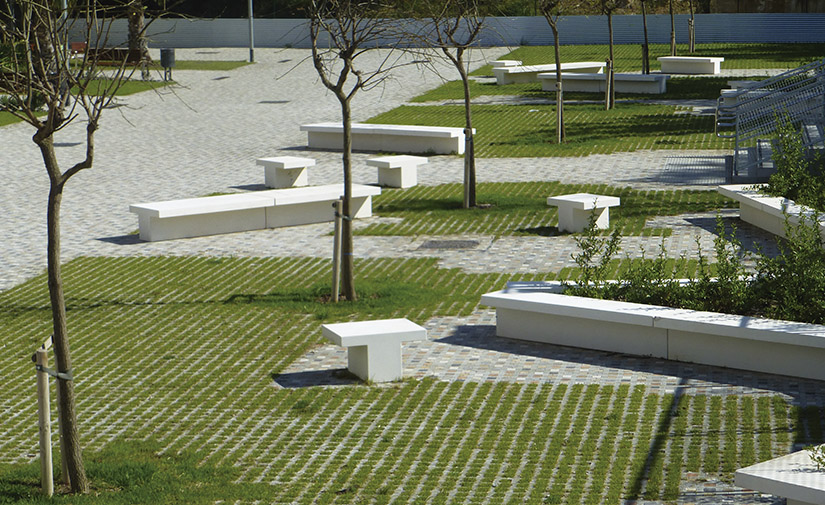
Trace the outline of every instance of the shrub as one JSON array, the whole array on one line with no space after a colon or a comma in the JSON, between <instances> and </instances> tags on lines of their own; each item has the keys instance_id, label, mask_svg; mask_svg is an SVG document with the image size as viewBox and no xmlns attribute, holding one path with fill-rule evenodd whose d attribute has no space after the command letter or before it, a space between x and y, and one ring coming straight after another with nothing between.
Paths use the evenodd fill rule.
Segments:
<instances>
[{"instance_id":1,"label":"shrub","mask_svg":"<svg viewBox=\"0 0 825 505\"><path fill-rule=\"evenodd\" d=\"M776 172L772 174L767 185L763 188L764 192L770 195L788 198L800 204L814 208L821 212L825 212L825 177L823 177L823 160L819 153L809 150L804 144L802 130L793 126L787 117L781 117L777 119L779 123L778 134L776 141L778 148L774 158Z\"/></svg>"}]
</instances>

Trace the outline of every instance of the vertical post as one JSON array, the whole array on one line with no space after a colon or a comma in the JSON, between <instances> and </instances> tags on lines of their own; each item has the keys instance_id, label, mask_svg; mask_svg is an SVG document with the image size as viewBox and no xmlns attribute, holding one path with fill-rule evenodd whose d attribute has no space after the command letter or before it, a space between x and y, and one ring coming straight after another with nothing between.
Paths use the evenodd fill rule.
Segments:
<instances>
[{"instance_id":1,"label":"vertical post","mask_svg":"<svg viewBox=\"0 0 825 505\"><path fill-rule=\"evenodd\" d=\"M252 63L254 62L254 21L253 0L248 0L248 6L249 28L249 62Z\"/></svg>"},{"instance_id":2,"label":"vertical post","mask_svg":"<svg viewBox=\"0 0 825 505\"><path fill-rule=\"evenodd\" d=\"M333 252L332 301L337 303L339 300L340 276L341 248L341 233L342 215L340 211L343 209L343 201L340 199L332 204L335 209L334 220L334 239Z\"/></svg>"},{"instance_id":3,"label":"vertical post","mask_svg":"<svg viewBox=\"0 0 825 505\"><path fill-rule=\"evenodd\" d=\"M36 363L39 368L37 372L37 389L39 421L39 432L41 475L41 488L43 493L47 496L51 497L54 492L52 460L50 416L50 399L48 375L42 368L47 366L48 359L46 350L41 348L36 351Z\"/></svg>"}]
</instances>

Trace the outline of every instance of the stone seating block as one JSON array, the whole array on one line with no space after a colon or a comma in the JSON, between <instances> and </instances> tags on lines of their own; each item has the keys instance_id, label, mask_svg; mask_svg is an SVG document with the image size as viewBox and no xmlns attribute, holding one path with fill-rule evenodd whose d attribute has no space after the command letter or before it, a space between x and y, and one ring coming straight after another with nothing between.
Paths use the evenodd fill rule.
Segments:
<instances>
[{"instance_id":1,"label":"stone seating block","mask_svg":"<svg viewBox=\"0 0 825 505\"><path fill-rule=\"evenodd\" d=\"M640 74L614 73L614 81L615 91L621 93L661 94L666 92L667 75L655 74L644 75ZM562 72L563 91L598 92L604 92L606 88L606 74L590 73L580 73ZM546 91L555 91L556 73L541 73L537 75L542 84L542 89Z\"/></svg>"},{"instance_id":2,"label":"stone seating block","mask_svg":"<svg viewBox=\"0 0 825 505\"><path fill-rule=\"evenodd\" d=\"M589 225L591 214L596 213L596 228L606 230L609 226L609 207L620 205L620 198L616 197L583 193L578 193L553 197L548 197L547 202L548 206L558 206L559 230L573 233L585 231Z\"/></svg>"},{"instance_id":3,"label":"stone seating block","mask_svg":"<svg viewBox=\"0 0 825 505\"><path fill-rule=\"evenodd\" d=\"M286 156L282 157L275 157L261 158L256 161L256 164L264 167L265 175L265 185L270 188L279 188L300 187L308 185L307 167L315 166L315 160L310 158Z\"/></svg>"},{"instance_id":4,"label":"stone seating block","mask_svg":"<svg viewBox=\"0 0 825 505\"><path fill-rule=\"evenodd\" d=\"M378 168L378 185L383 186L401 188L407 188L417 185L417 170L418 166L428 163L428 158L424 157L405 155L399 155L395 156L388 156L368 159L367 164Z\"/></svg>"},{"instance_id":5,"label":"stone seating block","mask_svg":"<svg viewBox=\"0 0 825 505\"><path fill-rule=\"evenodd\" d=\"M464 154L465 140L464 128L413 125L375 124L353 123L351 126L353 150L405 153ZM313 148L341 150L343 145L343 127L341 123L317 123L301 125L300 130L307 132L308 147Z\"/></svg>"},{"instance_id":6,"label":"stone seating block","mask_svg":"<svg viewBox=\"0 0 825 505\"><path fill-rule=\"evenodd\" d=\"M721 70L721 63L725 59L722 57L700 57L678 56L666 56L657 58L661 65L661 73L666 74L719 74Z\"/></svg>"},{"instance_id":7,"label":"stone seating block","mask_svg":"<svg viewBox=\"0 0 825 505\"><path fill-rule=\"evenodd\" d=\"M522 61L518 60L496 60L491 62L493 68L505 67L518 66L522 65Z\"/></svg>"},{"instance_id":8,"label":"stone seating block","mask_svg":"<svg viewBox=\"0 0 825 505\"><path fill-rule=\"evenodd\" d=\"M347 348L349 371L365 381L386 382L400 380L403 374L401 342L425 340L427 335L426 329L406 319L379 320L326 324L322 325L322 333L325 338L338 345Z\"/></svg>"},{"instance_id":9,"label":"stone seating block","mask_svg":"<svg viewBox=\"0 0 825 505\"><path fill-rule=\"evenodd\" d=\"M758 491L776 496L787 498L787 505L812 505L825 503L825 473L818 471L810 458L807 450L802 450L791 454L752 465L735 471L735 484L741 487Z\"/></svg>"},{"instance_id":10,"label":"stone seating block","mask_svg":"<svg viewBox=\"0 0 825 505\"><path fill-rule=\"evenodd\" d=\"M493 70L498 85L518 83L534 82L538 80L538 74L546 72L556 72L556 64L541 64L539 65L522 65L494 67ZM561 70L568 72L591 73L602 73L605 65L605 62L570 62L561 64Z\"/></svg>"}]
</instances>

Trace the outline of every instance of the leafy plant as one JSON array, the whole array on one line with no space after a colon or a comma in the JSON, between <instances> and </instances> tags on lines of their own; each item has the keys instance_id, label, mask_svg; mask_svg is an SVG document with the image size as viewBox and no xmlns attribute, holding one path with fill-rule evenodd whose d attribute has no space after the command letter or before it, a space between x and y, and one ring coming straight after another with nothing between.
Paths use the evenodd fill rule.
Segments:
<instances>
[{"instance_id":1,"label":"leafy plant","mask_svg":"<svg viewBox=\"0 0 825 505\"><path fill-rule=\"evenodd\" d=\"M574 255L573 258L579 269L575 287L571 285L565 280L562 284L574 294L590 297L601 298L605 295L605 281L610 267L611 261L620 248L621 240L621 235L618 227L614 228L613 233L608 237L604 237L596 225L596 213L591 213L588 227L582 235L575 238L575 242L579 248L579 253Z\"/></svg>"},{"instance_id":2,"label":"leafy plant","mask_svg":"<svg viewBox=\"0 0 825 505\"><path fill-rule=\"evenodd\" d=\"M781 116L776 119L779 124L777 140L778 152L774 157L776 172L772 174L767 185L762 190L769 195L787 198L799 204L811 207L821 212L825 210L825 177L823 177L823 160L820 154L807 148L803 140L803 131L793 125L787 116Z\"/></svg>"},{"instance_id":3,"label":"leafy plant","mask_svg":"<svg viewBox=\"0 0 825 505\"><path fill-rule=\"evenodd\" d=\"M825 471L825 445L821 445L817 446L812 445L805 448L807 449L811 462L816 466L817 471Z\"/></svg>"}]
</instances>

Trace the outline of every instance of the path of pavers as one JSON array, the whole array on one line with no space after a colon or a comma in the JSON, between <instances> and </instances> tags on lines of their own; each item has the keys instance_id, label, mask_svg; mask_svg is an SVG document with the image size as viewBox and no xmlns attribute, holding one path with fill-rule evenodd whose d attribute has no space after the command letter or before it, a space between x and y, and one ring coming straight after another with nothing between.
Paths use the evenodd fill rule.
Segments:
<instances>
[{"instance_id":1,"label":"path of pavers","mask_svg":"<svg viewBox=\"0 0 825 505\"><path fill-rule=\"evenodd\" d=\"M153 243L140 242L133 233L138 219L127 211L130 203L190 197L216 192L241 191L262 188L263 174L254 159L265 156L294 155L315 157L319 162L310 173L310 184L337 182L340 178L340 153L306 151L300 123L338 120L338 104L319 84L304 49L258 49L257 64L228 72L174 72L182 85L124 98L119 109L108 111L98 134L96 166L73 179L66 189L63 210L64 260L83 255L121 256L140 255L258 255L328 257L332 245L327 224ZM405 376L434 376L444 380L630 384L644 384L653 392L725 394L782 394L796 404L824 403L819 382L508 340L495 337L495 312L482 308L467 318L443 317L427 322L431 340L405 346ZM478 159L479 182L549 180L608 183L645 189L706 188L722 181L723 152L647 151L575 158ZM0 223L0 289L7 289L41 272L45 265L45 201L48 183L28 126L19 124L0 128L0 174L5 182L0 188L5 214ZM355 249L359 257L439 257L444 267L458 267L471 272L553 272L569 264L576 243L569 237L436 237L473 239L479 244L466 249L441 249L421 246L433 237L356 237ZM411 66L400 69L395 80L358 98L354 107L356 121L389 110L439 83L439 78ZM347 382L331 371L346 367L345 351L324 345L296 361L276 380L282 388ZM664 241L672 255L693 253L697 237L706 252L712 247L714 215L701 214L659 218L651 226L669 226L674 233ZM681 503L774 503L716 482L697 483L686 480ZM421 185L461 182L462 161L451 156L436 156L418 172ZM64 167L82 157L81 125L72 125L58 141L58 155ZM245 59L244 49L178 50L177 59ZM373 183L377 175L364 164L368 154L354 155L354 182ZM642 246L652 252L662 240L657 237L627 237L624 242L627 255ZM745 226L740 231L746 246L764 242L765 234ZM503 48L476 52L477 65L507 52Z\"/></svg>"}]
</instances>

